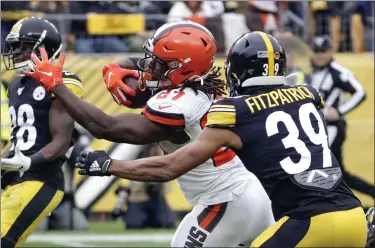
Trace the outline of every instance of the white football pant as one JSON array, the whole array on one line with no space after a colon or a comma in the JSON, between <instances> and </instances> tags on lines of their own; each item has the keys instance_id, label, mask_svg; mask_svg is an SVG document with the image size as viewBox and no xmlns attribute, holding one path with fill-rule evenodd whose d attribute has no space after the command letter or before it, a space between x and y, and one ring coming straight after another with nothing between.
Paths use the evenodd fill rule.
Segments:
<instances>
[{"instance_id":1,"label":"white football pant","mask_svg":"<svg viewBox=\"0 0 375 248\"><path fill-rule=\"evenodd\" d=\"M268 196L258 179L254 177L240 196L235 195L233 201L223 203L209 206L200 204L195 205L191 212L187 214L180 224L171 242L171 247L235 247L242 244L248 247L254 239L269 227L275 223L271 208L271 203Z\"/></svg>"}]
</instances>

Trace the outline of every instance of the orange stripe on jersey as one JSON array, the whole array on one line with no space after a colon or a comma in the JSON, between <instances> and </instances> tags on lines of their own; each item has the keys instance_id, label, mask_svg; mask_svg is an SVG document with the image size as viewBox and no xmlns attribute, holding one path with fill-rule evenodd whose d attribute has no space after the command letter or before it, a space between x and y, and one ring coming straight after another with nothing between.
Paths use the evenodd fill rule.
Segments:
<instances>
[{"instance_id":1,"label":"orange stripe on jersey","mask_svg":"<svg viewBox=\"0 0 375 248\"><path fill-rule=\"evenodd\" d=\"M213 206L213 207L208 214L202 221L203 222L199 223L200 227L204 229L206 229L208 226L214 219L219 212L221 204L217 204Z\"/></svg>"},{"instance_id":2,"label":"orange stripe on jersey","mask_svg":"<svg viewBox=\"0 0 375 248\"><path fill-rule=\"evenodd\" d=\"M218 167L230 161L235 158L236 154L229 148L225 148L227 149L219 149L212 158L215 167ZM202 129L204 129L207 122L207 114L205 114L201 119L200 124Z\"/></svg>"},{"instance_id":3,"label":"orange stripe on jersey","mask_svg":"<svg viewBox=\"0 0 375 248\"><path fill-rule=\"evenodd\" d=\"M158 116L154 115L149 112L148 112L146 108L144 108L142 112L149 120L159 123L171 126L185 126L185 120L168 119L168 118Z\"/></svg>"},{"instance_id":4,"label":"orange stripe on jersey","mask_svg":"<svg viewBox=\"0 0 375 248\"><path fill-rule=\"evenodd\" d=\"M229 148L228 148L224 150L219 149L221 150L217 151L212 159L213 159L215 167L218 167L232 160L236 157L236 154Z\"/></svg>"}]
</instances>

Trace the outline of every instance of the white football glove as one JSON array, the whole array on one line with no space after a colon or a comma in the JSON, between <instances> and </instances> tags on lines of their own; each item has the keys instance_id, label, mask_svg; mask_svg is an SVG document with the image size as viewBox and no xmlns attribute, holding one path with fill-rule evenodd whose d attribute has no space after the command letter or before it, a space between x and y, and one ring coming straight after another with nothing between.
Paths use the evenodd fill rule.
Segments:
<instances>
[{"instance_id":1,"label":"white football glove","mask_svg":"<svg viewBox=\"0 0 375 248\"><path fill-rule=\"evenodd\" d=\"M15 155L11 158L2 158L1 161L1 168L2 170L11 171L17 171L19 172L21 177L23 176L24 172L28 170L30 167L31 163L31 159L23 154L17 146L16 145L15 151Z\"/></svg>"}]
</instances>

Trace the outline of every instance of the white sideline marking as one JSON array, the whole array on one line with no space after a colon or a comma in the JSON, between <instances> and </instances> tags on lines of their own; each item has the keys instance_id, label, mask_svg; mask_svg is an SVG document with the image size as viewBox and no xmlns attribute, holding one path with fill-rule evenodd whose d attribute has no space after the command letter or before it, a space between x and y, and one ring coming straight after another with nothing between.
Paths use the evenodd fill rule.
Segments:
<instances>
[{"instance_id":1,"label":"white sideline marking","mask_svg":"<svg viewBox=\"0 0 375 248\"><path fill-rule=\"evenodd\" d=\"M47 243L52 243L59 246L66 247L97 247L99 246L92 245L88 245L84 243L76 242L75 243L71 242L63 241L65 242L50 241Z\"/></svg>"}]
</instances>

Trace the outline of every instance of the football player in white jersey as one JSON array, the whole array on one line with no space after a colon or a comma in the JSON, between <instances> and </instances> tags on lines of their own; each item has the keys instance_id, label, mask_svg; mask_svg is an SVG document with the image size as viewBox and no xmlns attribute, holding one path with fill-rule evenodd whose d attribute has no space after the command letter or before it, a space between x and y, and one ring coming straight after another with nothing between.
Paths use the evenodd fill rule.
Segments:
<instances>
[{"instance_id":1,"label":"football player in white jersey","mask_svg":"<svg viewBox=\"0 0 375 248\"><path fill-rule=\"evenodd\" d=\"M130 104L136 92L122 82L124 76L139 77L132 69L141 69L140 84L148 90L152 89L158 92L147 102L142 115L128 113L112 116L107 115L100 110L76 97L57 79L61 69L45 60L41 62L36 60L34 76L62 102L70 115L97 138L103 138L111 141L138 144L158 142L165 153L172 153L197 138L206 124L206 115L214 99L224 93L224 82L219 79L220 73L212 67L217 47L213 35L204 27L193 22L184 21L162 25L144 45L146 56L141 60L130 59L125 62L127 70L115 64L109 64L103 70L104 78L107 86L118 103L125 105ZM183 169L173 163L165 167L134 168L133 173L125 174L113 172L113 175L131 180L140 181L166 182L177 178L181 188L190 203L195 203L194 208L183 220L177 230L171 243L171 247L212 247L221 246L232 247L242 244L247 245L268 227L274 223L270 202L258 179L246 170L241 161L231 149L222 147L213 157L197 167L187 166ZM109 176L107 169L111 160L104 151L96 151L88 154L82 164L89 164L79 172L84 175L95 176ZM230 109L226 118L235 118ZM54 76L45 75L45 71L52 71Z\"/></svg>"}]
</instances>

